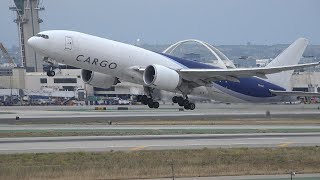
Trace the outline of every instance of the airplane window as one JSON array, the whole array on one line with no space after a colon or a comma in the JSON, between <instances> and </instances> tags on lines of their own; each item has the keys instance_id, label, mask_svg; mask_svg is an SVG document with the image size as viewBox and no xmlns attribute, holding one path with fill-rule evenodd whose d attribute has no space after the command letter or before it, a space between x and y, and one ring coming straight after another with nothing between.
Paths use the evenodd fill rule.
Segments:
<instances>
[{"instance_id":1,"label":"airplane window","mask_svg":"<svg viewBox=\"0 0 320 180\"><path fill-rule=\"evenodd\" d=\"M37 37L41 37L45 39L49 39L49 36L44 34L36 34Z\"/></svg>"},{"instance_id":2,"label":"airplane window","mask_svg":"<svg viewBox=\"0 0 320 180\"><path fill-rule=\"evenodd\" d=\"M41 35L41 37L45 39L49 39L49 36L47 35Z\"/></svg>"}]
</instances>

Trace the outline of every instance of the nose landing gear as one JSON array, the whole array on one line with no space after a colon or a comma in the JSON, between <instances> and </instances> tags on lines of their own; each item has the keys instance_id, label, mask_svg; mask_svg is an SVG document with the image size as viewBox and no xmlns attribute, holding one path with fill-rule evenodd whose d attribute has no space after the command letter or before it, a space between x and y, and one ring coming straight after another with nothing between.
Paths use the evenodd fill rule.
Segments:
<instances>
[{"instance_id":1,"label":"nose landing gear","mask_svg":"<svg viewBox=\"0 0 320 180\"><path fill-rule=\"evenodd\" d=\"M56 76L55 75L55 71L50 69L51 70L47 71L47 76L52 77Z\"/></svg>"},{"instance_id":2,"label":"nose landing gear","mask_svg":"<svg viewBox=\"0 0 320 180\"><path fill-rule=\"evenodd\" d=\"M47 76L51 77L55 76L56 72L53 70L56 69L58 67L59 67L57 62L55 60L51 59L48 57L43 57L43 61L48 63L49 64L49 68L47 72Z\"/></svg>"}]
</instances>

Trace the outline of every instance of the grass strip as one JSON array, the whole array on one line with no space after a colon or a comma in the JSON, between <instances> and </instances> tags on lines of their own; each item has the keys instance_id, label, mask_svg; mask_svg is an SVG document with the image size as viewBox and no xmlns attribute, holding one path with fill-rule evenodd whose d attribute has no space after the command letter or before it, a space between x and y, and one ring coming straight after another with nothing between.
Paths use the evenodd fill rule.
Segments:
<instances>
[{"instance_id":1,"label":"grass strip","mask_svg":"<svg viewBox=\"0 0 320 180\"><path fill-rule=\"evenodd\" d=\"M20 154L0 155L0 179L72 179L118 179L141 178L150 178L171 177L171 164L173 164L174 170L176 177L195 177L231 175L257 175L280 174L286 174L292 171L300 173L320 173L320 147L291 147L289 148L251 148L212 149L190 150L174 150L152 151L110 152L93 153L85 152L63 153L46 153Z\"/></svg>"},{"instance_id":2,"label":"grass strip","mask_svg":"<svg viewBox=\"0 0 320 180\"><path fill-rule=\"evenodd\" d=\"M295 177L294 175L293 179L296 180L319 180L319 177ZM267 179L249 179L252 180L289 180L290 179L288 174L288 178L275 178L269 179L271 178Z\"/></svg>"}]
</instances>

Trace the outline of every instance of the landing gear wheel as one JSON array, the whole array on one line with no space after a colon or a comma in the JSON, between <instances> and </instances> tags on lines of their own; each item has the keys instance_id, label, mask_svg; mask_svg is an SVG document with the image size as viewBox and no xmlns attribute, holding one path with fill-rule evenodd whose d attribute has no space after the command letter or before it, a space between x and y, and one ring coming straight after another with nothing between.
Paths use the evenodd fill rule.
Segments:
<instances>
[{"instance_id":1,"label":"landing gear wheel","mask_svg":"<svg viewBox=\"0 0 320 180\"><path fill-rule=\"evenodd\" d=\"M178 97L176 96L175 95L172 99L173 104L174 103L177 103L178 101Z\"/></svg>"},{"instance_id":2,"label":"landing gear wheel","mask_svg":"<svg viewBox=\"0 0 320 180\"><path fill-rule=\"evenodd\" d=\"M195 108L195 104L193 103L189 103L188 107L189 107L190 110L194 110Z\"/></svg>"},{"instance_id":3,"label":"landing gear wheel","mask_svg":"<svg viewBox=\"0 0 320 180\"><path fill-rule=\"evenodd\" d=\"M55 71L51 70L47 72L47 76L51 77L55 76Z\"/></svg>"},{"instance_id":4,"label":"landing gear wheel","mask_svg":"<svg viewBox=\"0 0 320 180\"><path fill-rule=\"evenodd\" d=\"M159 102L153 102L153 108L158 109L159 107Z\"/></svg>"},{"instance_id":5,"label":"landing gear wheel","mask_svg":"<svg viewBox=\"0 0 320 180\"><path fill-rule=\"evenodd\" d=\"M137 95L137 102L142 102L142 95Z\"/></svg>"},{"instance_id":6,"label":"landing gear wheel","mask_svg":"<svg viewBox=\"0 0 320 180\"><path fill-rule=\"evenodd\" d=\"M183 104L184 106L188 106L189 105L189 101L190 100L187 99L183 100Z\"/></svg>"},{"instance_id":7,"label":"landing gear wheel","mask_svg":"<svg viewBox=\"0 0 320 180\"><path fill-rule=\"evenodd\" d=\"M152 98L148 98L147 100L147 104L153 104L154 100Z\"/></svg>"},{"instance_id":8,"label":"landing gear wheel","mask_svg":"<svg viewBox=\"0 0 320 180\"><path fill-rule=\"evenodd\" d=\"M179 101L178 104L180 107L184 106L183 102Z\"/></svg>"},{"instance_id":9,"label":"landing gear wheel","mask_svg":"<svg viewBox=\"0 0 320 180\"><path fill-rule=\"evenodd\" d=\"M145 95L144 94L141 98L141 102L145 105L149 104L148 103L148 97Z\"/></svg>"},{"instance_id":10,"label":"landing gear wheel","mask_svg":"<svg viewBox=\"0 0 320 180\"><path fill-rule=\"evenodd\" d=\"M178 101L179 106L182 106L180 107L184 106L184 101L183 96L182 98L181 96L177 98L177 103Z\"/></svg>"},{"instance_id":11,"label":"landing gear wheel","mask_svg":"<svg viewBox=\"0 0 320 180\"><path fill-rule=\"evenodd\" d=\"M150 103L148 103L148 107L150 108L154 108L154 103L152 102Z\"/></svg>"}]
</instances>

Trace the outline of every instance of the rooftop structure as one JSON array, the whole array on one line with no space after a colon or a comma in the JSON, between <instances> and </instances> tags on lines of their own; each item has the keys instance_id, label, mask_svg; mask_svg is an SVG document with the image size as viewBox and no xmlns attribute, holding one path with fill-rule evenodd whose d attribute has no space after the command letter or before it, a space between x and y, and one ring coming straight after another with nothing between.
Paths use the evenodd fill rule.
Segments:
<instances>
[{"instance_id":1,"label":"rooftop structure","mask_svg":"<svg viewBox=\"0 0 320 180\"><path fill-rule=\"evenodd\" d=\"M206 62L214 65L221 68L235 68L235 65L231 62L233 61L229 60L227 56L226 56L220 51L216 48L210 44L203 41L198 40L194 39L190 39L186 40L180 41L172 45L162 52L171 55L175 55L175 51L181 46L185 44L191 43L195 43L199 45L204 47L207 51L208 50L211 55L210 57L211 59L207 61Z\"/></svg>"}]
</instances>

